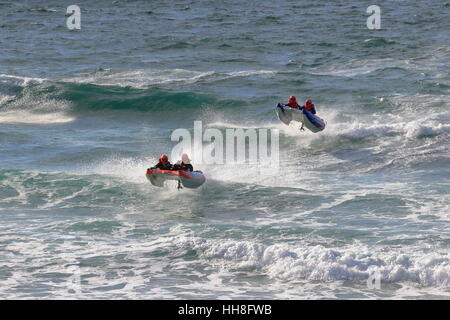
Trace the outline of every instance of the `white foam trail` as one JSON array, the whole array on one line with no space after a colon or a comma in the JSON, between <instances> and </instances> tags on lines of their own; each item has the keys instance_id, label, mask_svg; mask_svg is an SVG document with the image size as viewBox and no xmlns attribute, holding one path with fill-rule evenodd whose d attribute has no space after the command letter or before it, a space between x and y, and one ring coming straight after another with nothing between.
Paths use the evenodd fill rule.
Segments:
<instances>
[{"instance_id":1,"label":"white foam trail","mask_svg":"<svg viewBox=\"0 0 450 320\"><path fill-rule=\"evenodd\" d=\"M83 165L82 167L78 169L78 172L82 174L99 174L119 177L127 181L134 183L148 183L145 177L146 169L157 163L157 159L150 157L148 159L128 158L110 158L103 161Z\"/></svg>"},{"instance_id":2,"label":"white foam trail","mask_svg":"<svg viewBox=\"0 0 450 320\"><path fill-rule=\"evenodd\" d=\"M30 124L53 124L71 122L76 118L66 113L70 108L70 103L66 101L50 98L43 94L36 95L26 87L30 85L40 84L48 79L42 78L34 78L17 76L4 74L0 74L0 83L4 83L7 85L11 85L24 87L23 94L19 99L16 96L7 94L0 96L0 106L4 107L0 110L0 123L4 123L13 124L17 123Z\"/></svg>"},{"instance_id":3,"label":"white foam trail","mask_svg":"<svg viewBox=\"0 0 450 320\"><path fill-rule=\"evenodd\" d=\"M14 123L37 124L47 124L64 123L73 121L76 118L66 113L70 108L70 103L63 100L57 100L45 97L46 96L34 96L30 94L25 94L24 96L9 103L0 113L0 123Z\"/></svg>"},{"instance_id":4,"label":"white foam trail","mask_svg":"<svg viewBox=\"0 0 450 320\"><path fill-rule=\"evenodd\" d=\"M98 72L94 74L82 74L73 78L66 79L63 81L79 83L87 83L99 85L105 85L127 87L127 86L137 88L144 88L150 85L164 84L178 82L193 83L201 79L209 76L213 74L213 72L199 72L180 69L174 69L172 70L161 70L147 71L143 70L120 72L109 72L111 71Z\"/></svg>"},{"instance_id":5,"label":"white foam trail","mask_svg":"<svg viewBox=\"0 0 450 320\"><path fill-rule=\"evenodd\" d=\"M70 122L75 120L75 117L68 116L67 114L60 112L44 114L32 113L24 111L14 111L10 111L0 112L0 123L9 124L52 124L65 123Z\"/></svg>"},{"instance_id":6,"label":"white foam trail","mask_svg":"<svg viewBox=\"0 0 450 320\"><path fill-rule=\"evenodd\" d=\"M25 77L12 75L4 74L0 74L0 82L7 83L12 83L24 87L30 84L38 84L42 83L48 79L43 78L39 78Z\"/></svg>"},{"instance_id":7,"label":"white foam trail","mask_svg":"<svg viewBox=\"0 0 450 320\"><path fill-rule=\"evenodd\" d=\"M271 70L243 70L245 71L228 72L222 73L225 75L231 77L242 77L258 75L262 75L271 76L276 74L278 72Z\"/></svg>"},{"instance_id":8,"label":"white foam trail","mask_svg":"<svg viewBox=\"0 0 450 320\"><path fill-rule=\"evenodd\" d=\"M423 59L417 58L398 60L390 58L374 59L354 59L344 64L334 65L329 65L323 68L315 68L311 73L317 75L327 75L343 77L353 77L368 74L387 68L402 68L406 70L410 70L428 72L428 73L433 72L435 77L440 78L445 78L448 73L445 75L442 74L442 68L448 67L448 60L449 52L448 47L441 47L429 52L424 52L423 56L427 56L427 59ZM441 54L437 55L436 52L441 50ZM364 42L369 42L372 40L369 39Z\"/></svg>"},{"instance_id":9,"label":"white foam trail","mask_svg":"<svg viewBox=\"0 0 450 320\"><path fill-rule=\"evenodd\" d=\"M208 129L209 128L214 128L235 129L262 129L260 128L269 129L278 129L280 126L276 124L268 122L264 123L246 123L244 124L235 122L221 121L216 121L207 124Z\"/></svg>"},{"instance_id":10,"label":"white foam trail","mask_svg":"<svg viewBox=\"0 0 450 320\"><path fill-rule=\"evenodd\" d=\"M450 134L450 125L446 125L441 123L436 123L433 125L423 125L418 121L410 122L404 125L403 129L406 137L410 138L414 138L430 136L446 133Z\"/></svg>"},{"instance_id":11,"label":"white foam trail","mask_svg":"<svg viewBox=\"0 0 450 320\"><path fill-rule=\"evenodd\" d=\"M371 73L380 69L391 67L398 67L407 68L411 65L405 60L401 61L389 58L384 59L372 60L352 60L345 65L333 66L329 66L325 69L321 68L309 73L319 75L327 75L347 77L353 77L357 76Z\"/></svg>"}]
</instances>

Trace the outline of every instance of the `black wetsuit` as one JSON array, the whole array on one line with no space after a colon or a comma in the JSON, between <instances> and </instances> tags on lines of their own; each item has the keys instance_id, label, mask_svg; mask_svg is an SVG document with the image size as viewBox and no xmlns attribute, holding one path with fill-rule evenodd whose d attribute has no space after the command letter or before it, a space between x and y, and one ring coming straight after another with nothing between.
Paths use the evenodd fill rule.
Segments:
<instances>
[{"instance_id":1,"label":"black wetsuit","mask_svg":"<svg viewBox=\"0 0 450 320\"><path fill-rule=\"evenodd\" d=\"M157 164L153 167L152 167L153 169L168 170L173 170L173 168L172 164L169 163L171 162L166 163L166 164L160 162Z\"/></svg>"},{"instance_id":2,"label":"black wetsuit","mask_svg":"<svg viewBox=\"0 0 450 320\"><path fill-rule=\"evenodd\" d=\"M190 171L192 172L193 170L193 166L190 164L186 164L182 162L180 163L182 164L175 164L174 167L175 170Z\"/></svg>"}]
</instances>

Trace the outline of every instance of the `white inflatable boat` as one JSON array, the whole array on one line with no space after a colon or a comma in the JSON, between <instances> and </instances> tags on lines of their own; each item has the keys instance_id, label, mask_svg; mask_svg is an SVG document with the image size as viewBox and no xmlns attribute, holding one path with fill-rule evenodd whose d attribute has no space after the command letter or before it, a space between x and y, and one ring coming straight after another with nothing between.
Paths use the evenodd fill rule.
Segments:
<instances>
[{"instance_id":1,"label":"white inflatable boat","mask_svg":"<svg viewBox=\"0 0 450 320\"><path fill-rule=\"evenodd\" d=\"M168 180L172 180L179 181L183 187L188 188L197 188L202 185L206 181L205 177L201 171L194 171L168 170L153 169L149 168L146 173L147 179L155 186L160 187L164 187L164 182Z\"/></svg>"},{"instance_id":2,"label":"white inflatable boat","mask_svg":"<svg viewBox=\"0 0 450 320\"><path fill-rule=\"evenodd\" d=\"M289 107L279 103L277 106L276 111L278 117L284 124L289 125L291 121L297 121L303 124L303 126L307 128L311 131L315 133L321 131L325 128L326 124L324 120L315 115L310 112L303 109L301 110Z\"/></svg>"}]
</instances>

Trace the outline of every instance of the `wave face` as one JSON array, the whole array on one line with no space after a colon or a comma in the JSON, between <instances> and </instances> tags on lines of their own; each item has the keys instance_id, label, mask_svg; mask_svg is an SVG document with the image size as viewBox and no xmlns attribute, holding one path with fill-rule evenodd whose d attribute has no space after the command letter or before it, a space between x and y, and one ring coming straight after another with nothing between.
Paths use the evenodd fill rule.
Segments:
<instances>
[{"instance_id":1,"label":"wave face","mask_svg":"<svg viewBox=\"0 0 450 320\"><path fill-rule=\"evenodd\" d=\"M0 214L0 298L185 299L409 299L448 298L450 294L450 190L450 87L447 7L439 1L382 4L382 30L371 31L366 28L365 6L355 0L325 4L310 0L277 2L277 9L271 1L181 2L101 1L82 6L82 30L68 31L63 22L66 9L60 1L52 0L41 6L29 1L0 3ZM144 176L145 169L176 145L170 134L183 127L193 134L195 121L202 121L203 130L216 129L225 136L229 129L279 130L280 171L268 170L262 164L218 165L192 163L208 177L201 189L179 191L170 183L163 189L152 187ZM300 101L311 98L328 127L320 133L300 132L298 124L284 125L275 117L274 106L294 93ZM195 144L193 151L205 155L215 143ZM380 278L380 289L372 289L366 281L376 273Z\"/></svg>"}]
</instances>

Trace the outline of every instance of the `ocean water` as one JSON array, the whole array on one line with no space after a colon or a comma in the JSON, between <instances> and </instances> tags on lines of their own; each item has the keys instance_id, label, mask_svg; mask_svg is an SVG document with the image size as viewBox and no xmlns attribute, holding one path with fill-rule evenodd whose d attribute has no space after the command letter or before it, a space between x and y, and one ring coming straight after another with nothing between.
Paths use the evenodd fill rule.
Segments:
<instances>
[{"instance_id":1,"label":"ocean water","mask_svg":"<svg viewBox=\"0 0 450 320\"><path fill-rule=\"evenodd\" d=\"M450 295L450 37L450 4L444 0L362 1L219 1L78 1L81 11L81 30L69 30L66 25L68 1L23 1L1 1L0 7L0 299L22 299L357 299L448 299ZM170 134L177 128L193 129L195 121L202 121L205 128L255 128L279 130L280 170L276 176L262 175L257 165L193 165L204 172L208 180L200 189L178 191L172 184L163 189L153 187L145 178L145 169L175 146ZM300 132L297 125L285 126L275 117L274 106L294 93L301 100L313 98L320 116L327 121L327 128L321 133ZM368 30L366 8L374 3L381 7L381 30ZM367 280L378 272L381 286L369 286Z\"/></svg>"}]
</instances>

